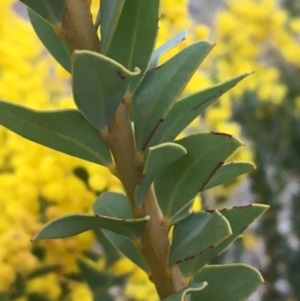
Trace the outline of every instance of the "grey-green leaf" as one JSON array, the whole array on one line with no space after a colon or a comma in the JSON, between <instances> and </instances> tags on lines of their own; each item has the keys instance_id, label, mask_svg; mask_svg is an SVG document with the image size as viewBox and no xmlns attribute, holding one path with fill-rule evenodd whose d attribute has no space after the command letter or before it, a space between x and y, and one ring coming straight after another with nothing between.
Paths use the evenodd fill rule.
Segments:
<instances>
[{"instance_id":1,"label":"grey-green leaf","mask_svg":"<svg viewBox=\"0 0 300 301\"><path fill-rule=\"evenodd\" d=\"M237 83L250 74L251 73L246 73L231 79L227 81L212 87L201 90L193 94L183 98L177 101L172 107L168 113L165 119L163 119L149 143L149 147L164 142L171 141L183 130L197 117L211 104L227 91L233 88Z\"/></svg>"},{"instance_id":2,"label":"grey-green leaf","mask_svg":"<svg viewBox=\"0 0 300 301\"><path fill-rule=\"evenodd\" d=\"M120 235L108 230L102 230L102 231L108 240L124 255L147 273L150 273L150 269L146 260L143 254L135 243L127 238L121 235Z\"/></svg>"},{"instance_id":3,"label":"grey-green leaf","mask_svg":"<svg viewBox=\"0 0 300 301\"><path fill-rule=\"evenodd\" d=\"M258 287L264 283L264 281L260 273L252 267L244 264L228 264L224 265L213 265L205 267L193 278L193 282L207 281L208 285L205 290L194 293L191 297L191 301L199 301L197 300L206 301L243 301L253 293Z\"/></svg>"},{"instance_id":4,"label":"grey-green leaf","mask_svg":"<svg viewBox=\"0 0 300 301\"><path fill-rule=\"evenodd\" d=\"M149 148L143 173L144 177L142 181L138 186L136 190L136 202L138 206L141 206L145 196L148 190L156 176L160 172L165 168L186 154L186 150L182 146L175 143L164 143L151 148Z\"/></svg>"},{"instance_id":5,"label":"grey-green leaf","mask_svg":"<svg viewBox=\"0 0 300 301\"><path fill-rule=\"evenodd\" d=\"M155 189L159 205L164 215L170 219L191 202L194 197L199 193L217 170L222 165L226 158L230 156L236 149L242 145L241 142L226 134L208 133L204 133L188 136L175 142L187 149L187 154L177 161L165 169L162 173L158 175L155 181ZM183 188L188 186L188 190Z\"/></svg>"},{"instance_id":6,"label":"grey-green leaf","mask_svg":"<svg viewBox=\"0 0 300 301\"><path fill-rule=\"evenodd\" d=\"M130 70L137 66L141 71L140 75L135 78L130 84L128 88L128 93L132 94L144 76L148 66L155 44L158 27L160 0L126 0L121 13L117 27L114 31L113 37L108 47L106 47L106 55L117 61Z\"/></svg>"},{"instance_id":7,"label":"grey-green leaf","mask_svg":"<svg viewBox=\"0 0 300 301\"><path fill-rule=\"evenodd\" d=\"M193 201L190 203L177 213L172 219L170 224L170 228L173 225L178 223L185 219L190 215L193 213L192 207L193 205Z\"/></svg>"},{"instance_id":8,"label":"grey-green leaf","mask_svg":"<svg viewBox=\"0 0 300 301\"><path fill-rule=\"evenodd\" d=\"M125 0L101 0L100 3L101 11L100 9L101 23L101 51L104 55L110 47L111 42L118 24L119 19L125 2ZM138 65L134 65L136 66L130 66L133 67L133 68Z\"/></svg>"},{"instance_id":9,"label":"grey-green leaf","mask_svg":"<svg viewBox=\"0 0 300 301\"><path fill-rule=\"evenodd\" d=\"M112 192L108 192L101 194L92 207L96 215L108 215L114 218L125 218L123 219L133 218L133 216L127 198L122 194ZM145 271L149 272L149 268L144 256L141 251L137 247L138 241L134 242L121 235L115 233L111 231L105 230L101 230L105 236L117 249ZM137 234L139 237L142 233L144 227L140 227Z\"/></svg>"},{"instance_id":10,"label":"grey-green leaf","mask_svg":"<svg viewBox=\"0 0 300 301\"><path fill-rule=\"evenodd\" d=\"M61 23L63 15L66 0L19 0L22 2L32 10L39 15L44 19L50 24Z\"/></svg>"},{"instance_id":11,"label":"grey-green leaf","mask_svg":"<svg viewBox=\"0 0 300 301\"><path fill-rule=\"evenodd\" d=\"M186 39L187 35L187 30L183 30L165 43L155 50L151 58L150 65L149 63L148 70L151 71L151 69L152 69L157 67L160 57L165 53L179 44L184 40Z\"/></svg>"},{"instance_id":12,"label":"grey-green leaf","mask_svg":"<svg viewBox=\"0 0 300 301\"><path fill-rule=\"evenodd\" d=\"M79 111L75 110L38 111L19 105L4 101L0 101L0 124L6 127L12 131L30 140L40 144L67 154L73 156L99 164L104 165L108 165L112 163L111 155L108 148L100 136L98 132L93 126L89 124Z\"/></svg>"},{"instance_id":13,"label":"grey-green leaf","mask_svg":"<svg viewBox=\"0 0 300 301\"><path fill-rule=\"evenodd\" d=\"M86 214L72 214L63 216L52 221L45 225L41 231L37 233L33 240L51 239L71 237L89 230L98 229L96 228L106 229L125 236L131 239L135 240L139 238L138 233L142 232L142 230L145 226L149 218L133 219L121 219L115 218L108 216L97 216Z\"/></svg>"},{"instance_id":14,"label":"grey-green leaf","mask_svg":"<svg viewBox=\"0 0 300 301\"><path fill-rule=\"evenodd\" d=\"M67 43L58 36L55 32L52 26L40 16L30 9L28 9L28 14L32 25L37 35L41 41L51 54L63 68L64 68L69 72L71 72L71 58L72 54L69 48Z\"/></svg>"},{"instance_id":15,"label":"grey-green leaf","mask_svg":"<svg viewBox=\"0 0 300 301\"><path fill-rule=\"evenodd\" d=\"M252 204L254 205L235 207L228 209L219 210L222 214L230 223L233 234L227 238L222 242L214 248L202 254L196 258L191 259L181 263L179 265L181 272L186 278L193 275L207 264L214 258L225 250L245 229L258 217L266 211L269 207L265 205Z\"/></svg>"},{"instance_id":16,"label":"grey-green leaf","mask_svg":"<svg viewBox=\"0 0 300 301\"><path fill-rule=\"evenodd\" d=\"M120 253L117 249L106 237L103 232L105 230L98 229L94 229L94 231L93 231L97 240L101 246L101 247L104 251L105 255L105 267L108 271L109 267L110 267L120 259Z\"/></svg>"},{"instance_id":17,"label":"grey-green leaf","mask_svg":"<svg viewBox=\"0 0 300 301\"><path fill-rule=\"evenodd\" d=\"M133 223L132 229L134 232L134 236L139 238L142 234L145 226L149 219L149 215L141 219L135 219L133 215L127 198L124 194L112 192L104 192L97 198L93 205L93 210L96 216L110 216L108 217L119 219L130 222L139 221L139 222L144 221L141 223Z\"/></svg>"},{"instance_id":18,"label":"grey-green leaf","mask_svg":"<svg viewBox=\"0 0 300 301\"><path fill-rule=\"evenodd\" d=\"M201 41L186 48L165 63L159 68L147 73L145 77L133 97L133 110L135 126L135 132L137 145L137 149L141 152L147 148L149 142L165 117L168 111L181 93L201 63L214 45L205 41Z\"/></svg>"},{"instance_id":19,"label":"grey-green leaf","mask_svg":"<svg viewBox=\"0 0 300 301\"><path fill-rule=\"evenodd\" d=\"M203 282L197 283L193 283L183 289L168 297L162 300L163 301L182 301L186 300L185 297L188 293L189 294L193 295L193 293L198 292L206 288L207 284L207 282L205 281Z\"/></svg>"},{"instance_id":20,"label":"grey-green leaf","mask_svg":"<svg viewBox=\"0 0 300 301\"><path fill-rule=\"evenodd\" d=\"M201 212L191 214L190 216L174 226L172 243L170 253L169 266L172 267L177 264L188 259L196 257L214 247L226 238L232 234L230 225L226 218L220 213L216 211L212 214L203 211Z\"/></svg>"},{"instance_id":21,"label":"grey-green leaf","mask_svg":"<svg viewBox=\"0 0 300 301\"><path fill-rule=\"evenodd\" d=\"M90 123L100 130L106 129L110 121L121 102L129 83L133 77L139 74L139 69L135 69L135 71L131 72L115 61L103 55L88 51L76 51L74 57L72 75L74 100L78 108Z\"/></svg>"},{"instance_id":22,"label":"grey-green leaf","mask_svg":"<svg viewBox=\"0 0 300 301\"><path fill-rule=\"evenodd\" d=\"M223 184L232 180L243 174L253 171L255 169L255 165L253 163L247 162L231 162L227 163L224 163L217 171L212 177L204 188L203 190L207 190L213 187Z\"/></svg>"},{"instance_id":23,"label":"grey-green leaf","mask_svg":"<svg viewBox=\"0 0 300 301\"><path fill-rule=\"evenodd\" d=\"M95 201L93 205L93 210L96 215L104 215L122 219L133 219L134 217L131 210L128 199L127 198L124 194L113 192L105 192L100 194L100 195Z\"/></svg>"},{"instance_id":24,"label":"grey-green leaf","mask_svg":"<svg viewBox=\"0 0 300 301\"><path fill-rule=\"evenodd\" d=\"M89 287L93 293L97 292L98 294L102 291L106 291L112 284L112 281L113 275L112 275L105 271L101 271L99 270L89 262L89 260L83 257L79 257L81 258L77 259L77 263L81 273Z\"/></svg>"}]
</instances>

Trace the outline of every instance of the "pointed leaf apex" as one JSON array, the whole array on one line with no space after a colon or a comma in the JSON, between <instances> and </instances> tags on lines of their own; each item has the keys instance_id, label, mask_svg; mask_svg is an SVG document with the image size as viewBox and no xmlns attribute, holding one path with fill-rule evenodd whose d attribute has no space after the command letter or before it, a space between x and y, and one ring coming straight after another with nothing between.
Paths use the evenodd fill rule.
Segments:
<instances>
[{"instance_id":1,"label":"pointed leaf apex","mask_svg":"<svg viewBox=\"0 0 300 301\"><path fill-rule=\"evenodd\" d=\"M121 64L111 58L108 57L102 54L99 54L99 53L87 50L75 50L74 53L73 64L79 57L87 55L91 56L98 57L108 62L109 62L119 68L128 75L133 76L139 75L141 72L141 70L137 67L135 67L133 71L128 70L128 69Z\"/></svg>"},{"instance_id":2,"label":"pointed leaf apex","mask_svg":"<svg viewBox=\"0 0 300 301\"><path fill-rule=\"evenodd\" d=\"M239 142L240 146L245 146L246 145L243 141L238 138L234 138Z\"/></svg>"},{"instance_id":3,"label":"pointed leaf apex","mask_svg":"<svg viewBox=\"0 0 300 301\"><path fill-rule=\"evenodd\" d=\"M270 205L260 204L254 204L255 207L255 205L260 207L264 209L264 212L268 210L271 206Z\"/></svg>"},{"instance_id":4,"label":"pointed leaf apex","mask_svg":"<svg viewBox=\"0 0 300 301\"><path fill-rule=\"evenodd\" d=\"M222 165L225 166L227 166L235 164L246 164L250 166L250 165L254 168L252 169L257 169L256 165L252 162L246 161L229 161L231 162L226 162Z\"/></svg>"}]
</instances>

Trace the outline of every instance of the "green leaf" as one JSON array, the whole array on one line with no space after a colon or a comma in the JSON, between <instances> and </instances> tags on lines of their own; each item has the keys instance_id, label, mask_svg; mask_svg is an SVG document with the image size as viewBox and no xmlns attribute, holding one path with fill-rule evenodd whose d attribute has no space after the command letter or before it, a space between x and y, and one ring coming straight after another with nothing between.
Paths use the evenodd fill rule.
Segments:
<instances>
[{"instance_id":1,"label":"green leaf","mask_svg":"<svg viewBox=\"0 0 300 301\"><path fill-rule=\"evenodd\" d=\"M109 165L112 161L110 153L106 145L95 128L89 124L79 111L75 110L39 111L38 111L8 102L0 101L0 124L6 127L12 131L30 140L43 145L67 154L86 160L103 165Z\"/></svg>"},{"instance_id":2,"label":"green leaf","mask_svg":"<svg viewBox=\"0 0 300 301\"><path fill-rule=\"evenodd\" d=\"M134 219L127 197L124 194L112 192L104 192L97 198L93 205L93 209L95 214L98 215L105 215L121 219Z\"/></svg>"},{"instance_id":3,"label":"green leaf","mask_svg":"<svg viewBox=\"0 0 300 301\"><path fill-rule=\"evenodd\" d=\"M107 216L97 216L86 214L73 214L69 215L66 215L56 219L48 223L44 227L40 232L36 234L33 240L64 238L69 237L91 230L99 228L104 229L110 230L114 232L125 236L131 239L135 240L138 238L141 231L145 226L147 222L148 218L134 219L130 219L130 220L114 218Z\"/></svg>"},{"instance_id":4,"label":"green leaf","mask_svg":"<svg viewBox=\"0 0 300 301\"><path fill-rule=\"evenodd\" d=\"M196 257L214 247L226 238L232 234L230 224L223 215L216 210L213 214L202 212L194 213L179 223L174 226L172 243L170 253L169 266L172 267L177 264L188 259Z\"/></svg>"},{"instance_id":5,"label":"green leaf","mask_svg":"<svg viewBox=\"0 0 300 301\"><path fill-rule=\"evenodd\" d=\"M237 83L250 74L251 73L246 73L222 83L206 89L197 92L193 94L183 98L177 101L172 107L165 118L162 118L162 120L149 143L149 147L161 143L171 141L183 130L197 117L211 104L227 91L234 87Z\"/></svg>"},{"instance_id":6,"label":"green leaf","mask_svg":"<svg viewBox=\"0 0 300 301\"><path fill-rule=\"evenodd\" d=\"M114 218L126 220L130 221L132 220L136 220L133 215L129 202L127 198L124 194L112 192L104 192L97 198L93 205L93 210L96 216L108 216ZM141 237L145 226L150 217L146 215L146 217L142 219L144 222L142 226L140 224L136 227L135 232L136 237Z\"/></svg>"},{"instance_id":7,"label":"green leaf","mask_svg":"<svg viewBox=\"0 0 300 301\"><path fill-rule=\"evenodd\" d=\"M118 23L125 1L126 0L101 0L100 2L101 12L100 10L101 26L101 51L104 55L110 47L111 41L112 43L113 36L117 27ZM137 65L133 66L132 65L130 69L136 67Z\"/></svg>"},{"instance_id":8,"label":"green leaf","mask_svg":"<svg viewBox=\"0 0 300 301\"><path fill-rule=\"evenodd\" d=\"M104 250L105 256L105 264L106 268L108 268L114 264L120 257L120 253L117 249L106 237L101 229L94 229L95 237L96 235L97 240L101 246Z\"/></svg>"},{"instance_id":9,"label":"green leaf","mask_svg":"<svg viewBox=\"0 0 300 301\"><path fill-rule=\"evenodd\" d=\"M114 218L125 219L133 219L133 217L129 203L127 199L124 195L118 193L110 192L105 192L100 195L93 205L93 209L96 215L106 215L110 216ZM133 242L125 237L110 231L102 230L103 233L110 243L131 260L143 269L149 271L148 265L141 251L136 248L137 241ZM136 229L136 233L137 237L140 237L144 229L144 227L149 217L145 217L145 224L141 225L139 223L139 228Z\"/></svg>"},{"instance_id":10,"label":"green leaf","mask_svg":"<svg viewBox=\"0 0 300 301\"><path fill-rule=\"evenodd\" d=\"M123 275L117 276L105 271L99 271L93 263L92 261L85 258L81 258L77 260L77 261L82 277L88 285L93 294L93 300L95 301L99 300L100 301L116 300L110 293L109 290L113 285L124 286L126 279L128 275Z\"/></svg>"},{"instance_id":11,"label":"green leaf","mask_svg":"<svg viewBox=\"0 0 300 301\"><path fill-rule=\"evenodd\" d=\"M200 64L212 48L212 44L208 42L202 41L189 46L176 55L165 63L159 68L150 72L148 72L133 97L133 110L135 126L135 132L137 145L137 149L141 152L147 148L149 142L157 129L160 125L168 111L181 93Z\"/></svg>"},{"instance_id":12,"label":"green leaf","mask_svg":"<svg viewBox=\"0 0 300 301\"><path fill-rule=\"evenodd\" d=\"M19 0L44 19L51 24L61 23L63 15L66 0Z\"/></svg>"},{"instance_id":13,"label":"green leaf","mask_svg":"<svg viewBox=\"0 0 300 301\"><path fill-rule=\"evenodd\" d=\"M213 187L223 184L232 180L243 174L253 171L255 169L255 165L253 163L247 162L231 162L227 163L224 163L217 171L212 177L204 188L203 190L207 190Z\"/></svg>"},{"instance_id":14,"label":"green leaf","mask_svg":"<svg viewBox=\"0 0 300 301\"><path fill-rule=\"evenodd\" d=\"M67 43L58 36L55 32L52 26L40 16L30 9L28 9L28 14L32 25L37 35L41 41L51 54L59 63L59 64L69 72L71 72L71 58L72 54L69 48Z\"/></svg>"},{"instance_id":15,"label":"green leaf","mask_svg":"<svg viewBox=\"0 0 300 301\"><path fill-rule=\"evenodd\" d=\"M141 206L145 196L154 179L158 173L171 164L186 154L186 150L181 146L177 144L173 143L164 143L151 148L149 148L143 173L144 178L141 183L136 190L136 202L138 206Z\"/></svg>"},{"instance_id":16,"label":"green leaf","mask_svg":"<svg viewBox=\"0 0 300 301\"><path fill-rule=\"evenodd\" d=\"M225 160L229 156L239 147L243 144L227 134L213 133L203 133L189 136L175 142L187 149L187 154L164 170L155 180L155 188L157 199L163 214L170 219L178 213L182 209L188 205L192 200L202 189Z\"/></svg>"},{"instance_id":17,"label":"green leaf","mask_svg":"<svg viewBox=\"0 0 300 301\"><path fill-rule=\"evenodd\" d=\"M93 265L91 264L90 260L89 260L85 258L80 258L76 261L80 269L82 275L87 283L89 287L93 292L97 290L107 290L111 284L112 280L111 278L112 278L110 274L100 271Z\"/></svg>"},{"instance_id":18,"label":"green leaf","mask_svg":"<svg viewBox=\"0 0 300 301\"><path fill-rule=\"evenodd\" d=\"M96 265L96 263L89 259L84 257L80 257L77 261L78 264L83 277L95 295L95 293L99 296L100 290L103 293L109 289L112 285L117 284L121 285L125 282L127 275L123 275L119 276L114 275L107 270L99 270Z\"/></svg>"},{"instance_id":19,"label":"green leaf","mask_svg":"<svg viewBox=\"0 0 300 301\"><path fill-rule=\"evenodd\" d=\"M208 285L204 290L194 293L191 297L191 301L199 301L197 300L206 301L240 301L244 300L254 292L260 285L264 283L262 276L257 270L250 266L243 264L227 264L225 265L213 265L205 267L193 278L193 282L207 281Z\"/></svg>"},{"instance_id":20,"label":"green leaf","mask_svg":"<svg viewBox=\"0 0 300 301\"><path fill-rule=\"evenodd\" d=\"M21 271L16 271L15 279L13 283L11 284L9 292L9 301L17 299L26 294L26 279ZM2 297L3 297L0 293L0 299L1 301L3 300Z\"/></svg>"},{"instance_id":21,"label":"green leaf","mask_svg":"<svg viewBox=\"0 0 300 301\"><path fill-rule=\"evenodd\" d=\"M120 104L127 88L128 84L133 77L141 72L137 69L133 72L131 72L115 61L103 55L88 51L76 51L73 60L73 92L76 105L90 123L94 125L97 129L102 130L107 127L116 110Z\"/></svg>"},{"instance_id":22,"label":"green leaf","mask_svg":"<svg viewBox=\"0 0 300 301\"><path fill-rule=\"evenodd\" d=\"M157 67L160 57L165 53L179 44L184 40L186 39L187 35L187 30L184 30L182 31L172 38L155 50L151 58L150 64L149 64L148 69L150 72L153 68Z\"/></svg>"},{"instance_id":23,"label":"green leaf","mask_svg":"<svg viewBox=\"0 0 300 301\"><path fill-rule=\"evenodd\" d=\"M143 254L140 249L139 249L137 244L123 236L108 230L102 230L102 231L108 240L124 255L147 273L150 273L150 269L146 260Z\"/></svg>"},{"instance_id":24,"label":"green leaf","mask_svg":"<svg viewBox=\"0 0 300 301\"><path fill-rule=\"evenodd\" d=\"M248 162L231 162L227 163L224 163L216 172L205 186L202 191L204 191L232 180L245 173L247 173L255 169L255 164ZM175 224L184 219L192 213L192 202L190 204L176 214L172 219L171 224Z\"/></svg>"},{"instance_id":25,"label":"green leaf","mask_svg":"<svg viewBox=\"0 0 300 301\"><path fill-rule=\"evenodd\" d=\"M162 300L163 301L182 301L186 300L185 297L187 294L191 293L192 296L194 292L197 292L202 290L206 288L207 284L208 283L204 281L204 282L197 283L193 283L183 289L172 295Z\"/></svg>"},{"instance_id":26,"label":"green leaf","mask_svg":"<svg viewBox=\"0 0 300 301\"><path fill-rule=\"evenodd\" d=\"M214 248L202 254L196 258L191 259L186 261L179 264L180 272L186 277L192 276L204 266L211 260L221 253L242 233L255 219L266 211L270 206L254 204L252 205L239 207L235 207L228 209L219 210L222 214L230 223L233 234L218 245Z\"/></svg>"},{"instance_id":27,"label":"green leaf","mask_svg":"<svg viewBox=\"0 0 300 301\"><path fill-rule=\"evenodd\" d=\"M113 37L109 46L105 48L106 52L105 54L118 62L130 70L137 66L140 68L141 72L129 85L128 92L132 94L144 76L148 66L155 45L158 27L160 0L126 0L121 13L117 27L114 31Z\"/></svg>"},{"instance_id":28,"label":"green leaf","mask_svg":"<svg viewBox=\"0 0 300 301\"><path fill-rule=\"evenodd\" d=\"M193 208L192 210L193 204L194 199L193 201L186 206L175 215L174 216L171 221L170 226L171 226L180 222L185 219L193 213Z\"/></svg>"}]
</instances>

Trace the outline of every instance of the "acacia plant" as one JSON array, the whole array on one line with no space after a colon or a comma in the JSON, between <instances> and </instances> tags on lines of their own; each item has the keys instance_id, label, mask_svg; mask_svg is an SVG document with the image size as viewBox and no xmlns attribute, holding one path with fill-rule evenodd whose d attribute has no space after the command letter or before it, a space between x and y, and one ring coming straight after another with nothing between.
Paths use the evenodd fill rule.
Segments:
<instances>
[{"instance_id":1,"label":"acacia plant","mask_svg":"<svg viewBox=\"0 0 300 301\"><path fill-rule=\"evenodd\" d=\"M31 22L38 36L52 55L71 74L74 101L78 109L39 111L4 101L0 101L0 123L11 130L35 142L73 156L105 166L122 181L125 194L104 192L94 201L93 214L74 214L61 217L49 223L35 236L34 240L69 237L89 230L101 230L112 244L149 275L149 280L155 284L160 299L170 301L185 300L198 301L245 300L263 281L260 273L250 266L238 264L210 265L209 261L222 252L260 215L268 208L263 205L253 205L217 210L192 211L191 206L198 193L228 181L255 168L251 162L224 162L243 143L228 134L215 132L194 134L180 139L175 138L214 101L248 75L244 74L209 88L181 98L181 94L188 82L214 44L206 41L200 41L189 46L163 64L159 65L161 55L185 39L186 32L182 32L155 50L158 29L160 0L101 0L98 16L94 24L90 11L90 0L21 0L27 5Z\"/></svg>"}]
</instances>

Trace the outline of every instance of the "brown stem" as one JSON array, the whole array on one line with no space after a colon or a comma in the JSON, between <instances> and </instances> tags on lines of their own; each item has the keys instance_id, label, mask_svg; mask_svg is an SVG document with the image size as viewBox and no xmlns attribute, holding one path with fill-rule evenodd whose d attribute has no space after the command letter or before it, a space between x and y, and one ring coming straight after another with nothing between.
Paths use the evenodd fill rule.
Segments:
<instances>
[{"instance_id":1,"label":"brown stem","mask_svg":"<svg viewBox=\"0 0 300 301\"><path fill-rule=\"evenodd\" d=\"M142 237L143 248L144 254L151 269L152 275L152 280L154 283L161 299L171 295L183 288L184 284L183 283L177 266L171 269L168 266L170 247L168 236L168 228L164 227L163 222L163 217L159 208L153 188L151 188L148 193L144 201L143 207L146 213L151 217L147 225Z\"/></svg>"},{"instance_id":2,"label":"brown stem","mask_svg":"<svg viewBox=\"0 0 300 301\"><path fill-rule=\"evenodd\" d=\"M89 6L89 1L85 0L66 0L66 4L62 23L61 28L55 28L58 33L69 45L72 50L89 50L97 52L100 52L100 42L93 24L92 17Z\"/></svg>"},{"instance_id":3,"label":"brown stem","mask_svg":"<svg viewBox=\"0 0 300 301\"><path fill-rule=\"evenodd\" d=\"M156 286L159 295L162 299L175 293L183 287L180 274L177 267L170 269L168 265L170 246L168 235L168 230L163 223L163 217L159 208L153 188L150 188L148 192L143 204L143 211L144 215L149 215L150 219L142 236L142 250L147 260L151 270L151 276L152 280ZM141 166L136 164L136 152L134 138L130 120L126 109L123 102L118 109L109 126L108 133L105 138L112 152L115 161L117 172L126 192L131 204L133 211L138 218L142 212L135 207L134 200L134 194L136 187L142 176L142 171Z\"/></svg>"},{"instance_id":4,"label":"brown stem","mask_svg":"<svg viewBox=\"0 0 300 301\"><path fill-rule=\"evenodd\" d=\"M108 127L108 132L101 135L107 143L111 151L115 161L116 169L117 174L123 185L133 210L135 209L134 200L134 194L135 188L140 178L140 174L135 166L135 142L132 129L130 120L126 109L123 103L122 103L117 110Z\"/></svg>"},{"instance_id":5,"label":"brown stem","mask_svg":"<svg viewBox=\"0 0 300 301\"><path fill-rule=\"evenodd\" d=\"M173 294L184 287L181 276L177 267L170 269L168 266L170 247L168 236L168 229L163 221L163 217L159 208L153 188L150 188L144 201L143 208L136 208L134 198L135 190L142 177L143 163L142 156L136 152L135 141L132 128L131 121L125 106L122 102L110 123L107 130L100 133L102 137L107 143L113 155L116 167L117 174L123 185L134 214L137 218L148 214L150 218L141 239L142 250L148 262L152 273L150 276L156 287L160 298L163 299ZM86 0L67 0L66 7L63 19L63 27L65 39L72 49L85 49L95 51L100 51L99 41L95 30L92 21Z\"/></svg>"}]
</instances>

